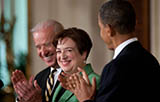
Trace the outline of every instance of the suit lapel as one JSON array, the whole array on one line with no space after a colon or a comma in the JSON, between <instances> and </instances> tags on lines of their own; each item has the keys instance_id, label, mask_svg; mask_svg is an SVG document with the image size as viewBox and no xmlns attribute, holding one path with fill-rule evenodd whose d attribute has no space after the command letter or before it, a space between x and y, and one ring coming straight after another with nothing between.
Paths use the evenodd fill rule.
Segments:
<instances>
[{"instance_id":1,"label":"suit lapel","mask_svg":"<svg viewBox=\"0 0 160 102\"><path fill-rule=\"evenodd\" d=\"M58 101L60 102L64 102L65 101L73 95L73 93L67 90L62 94L62 95ZM62 89L63 89L61 85L59 84L55 91L53 95L52 102L56 102L57 100L58 95Z\"/></svg>"},{"instance_id":2,"label":"suit lapel","mask_svg":"<svg viewBox=\"0 0 160 102\"><path fill-rule=\"evenodd\" d=\"M73 93L68 90L66 90L59 100L59 102L64 102L74 95Z\"/></svg>"},{"instance_id":3,"label":"suit lapel","mask_svg":"<svg viewBox=\"0 0 160 102\"><path fill-rule=\"evenodd\" d=\"M62 88L60 84L59 84L55 90L55 91L53 95L52 102L55 102L56 100L56 96L57 98L58 94Z\"/></svg>"},{"instance_id":4,"label":"suit lapel","mask_svg":"<svg viewBox=\"0 0 160 102\"><path fill-rule=\"evenodd\" d=\"M73 93L68 90L67 89L61 97L60 96L59 102L64 102L68 100L68 99L74 95ZM87 74L88 75L93 72L93 69L92 69L90 64L87 64L84 68L84 69ZM61 86L61 88L62 88L62 87ZM53 101L52 100L52 102L53 102Z\"/></svg>"},{"instance_id":5,"label":"suit lapel","mask_svg":"<svg viewBox=\"0 0 160 102\"><path fill-rule=\"evenodd\" d=\"M43 84L47 82L46 81L50 72L50 67L49 67L45 69L43 73L42 75L41 73L41 77L39 79L35 79L40 81L37 81L40 83L38 83L42 89L42 93L43 101L45 101L45 96L46 84Z\"/></svg>"}]
</instances>

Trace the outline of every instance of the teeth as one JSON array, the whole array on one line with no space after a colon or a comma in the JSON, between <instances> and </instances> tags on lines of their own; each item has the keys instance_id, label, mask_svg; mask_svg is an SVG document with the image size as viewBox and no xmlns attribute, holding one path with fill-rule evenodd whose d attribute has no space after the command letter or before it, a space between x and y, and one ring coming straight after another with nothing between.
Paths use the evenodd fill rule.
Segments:
<instances>
[{"instance_id":1,"label":"teeth","mask_svg":"<svg viewBox=\"0 0 160 102\"><path fill-rule=\"evenodd\" d=\"M54 55L54 53L51 53L47 55L44 57L49 57Z\"/></svg>"},{"instance_id":2,"label":"teeth","mask_svg":"<svg viewBox=\"0 0 160 102\"><path fill-rule=\"evenodd\" d=\"M63 64L67 64L69 62L62 62Z\"/></svg>"},{"instance_id":3,"label":"teeth","mask_svg":"<svg viewBox=\"0 0 160 102\"><path fill-rule=\"evenodd\" d=\"M45 57L44 56L44 60L50 60L52 58L53 54L52 55Z\"/></svg>"},{"instance_id":4,"label":"teeth","mask_svg":"<svg viewBox=\"0 0 160 102\"><path fill-rule=\"evenodd\" d=\"M48 60L52 59L50 58L52 57L46 57L43 59Z\"/></svg>"},{"instance_id":5,"label":"teeth","mask_svg":"<svg viewBox=\"0 0 160 102\"><path fill-rule=\"evenodd\" d=\"M71 61L61 61L63 65L65 65L69 63Z\"/></svg>"}]
</instances>

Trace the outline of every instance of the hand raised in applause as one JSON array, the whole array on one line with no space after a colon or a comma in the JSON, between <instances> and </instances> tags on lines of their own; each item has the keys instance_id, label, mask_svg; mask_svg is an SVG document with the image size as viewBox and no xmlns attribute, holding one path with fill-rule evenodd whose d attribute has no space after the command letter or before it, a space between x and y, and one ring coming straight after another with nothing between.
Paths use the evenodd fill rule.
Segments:
<instances>
[{"instance_id":1,"label":"hand raised in applause","mask_svg":"<svg viewBox=\"0 0 160 102\"><path fill-rule=\"evenodd\" d=\"M36 80L34 82L33 77L33 76L31 77L29 81L25 78L24 74L19 70L17 70L13 72L12 75L11 79L13 84L14 89L18 96L19 102L36 102L34 101L38 102L42 102L41 89L38 84Z\"/></svg>"},{"instance_id":2,"label":"hand raised in applause","mask_svg":"<svg viewBox=\"0 0 160 102\"><path fill-rule=\"evenodd\" d=\"M71 75L69 75L63 72L63 73L59 75L58 79L60 82L61 86L68 90L69 90L74 93L74 94L80 102L82 102L86 100L90 100L94 98L96 91L96 80L94 77L92 80L92 86L89 81L88 76L85 71L81 68L78 68L78 71L80 71ZM80 73L81 71L82 75L81 77Z\"/></svg>"}]
</instances>

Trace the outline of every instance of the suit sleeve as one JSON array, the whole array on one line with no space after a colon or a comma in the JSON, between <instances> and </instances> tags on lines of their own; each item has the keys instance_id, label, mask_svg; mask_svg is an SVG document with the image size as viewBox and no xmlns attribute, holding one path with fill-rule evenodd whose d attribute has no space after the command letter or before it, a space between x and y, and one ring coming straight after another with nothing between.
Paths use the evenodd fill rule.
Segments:
<instances>
[{"instance_id":1,"label":"suit sleeve","mask_svg":"<svg viewBox=\"0 0 160 102\"><path fill-rule=\"evenodd\" d=\"M108 100L111 100L113 101L114 99L112 98L116 96L116 93L114 92L117 92L119 85L119 79L118 74L117 67L112 65L108 65L108 66L104 68L101 78L102 78L100 84L100 88L98 89L100 89L97 94L95 100L97 102L112 102ZM87 102L91 102L93 101L89 101Z\"/></svg>"}]
</instances>

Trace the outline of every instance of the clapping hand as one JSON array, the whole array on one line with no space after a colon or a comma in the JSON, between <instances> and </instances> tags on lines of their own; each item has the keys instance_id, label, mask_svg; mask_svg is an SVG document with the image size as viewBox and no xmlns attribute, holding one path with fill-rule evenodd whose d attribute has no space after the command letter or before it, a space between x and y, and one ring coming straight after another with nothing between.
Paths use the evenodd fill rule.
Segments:
<instances>
[{"instance_id":1,"label":"clapping hand","mask_svg":"<svg viewBox=\"0 0 160 102\"><path fill-rule=\"evenodd\" d=\"M82 102L86 100L90 100L94 98L96 91L96 80L94 77L92 80L92 84L91 86L90 82L88 78L88 75L86 73L82 68L78 68L78 72L71 75L69 75L63 72L59 75L58 79L60 82L61 86L68 90L69 90L74 93L77 98L80 102ZM81 75L80 76L80 71L83 74Z\"/></svg>"},{"instance_id":2,"label":"clapping hand","mask_svg":"<svg viewBox=\"0 0 160 102\"><path fill-rule=\"evenodd\" d=\"M27 80L23 73L23 72L20 71L20 70L16 70L12 73L11 80L13 84L13 88L14 87L16 93L17 93L19 101L22 102L36 102L34 101L38 102L42 102L41 89L38 84L36 80L35 81L32 75L29 80L29 81Z\"/></svg>"}]
</instances>

